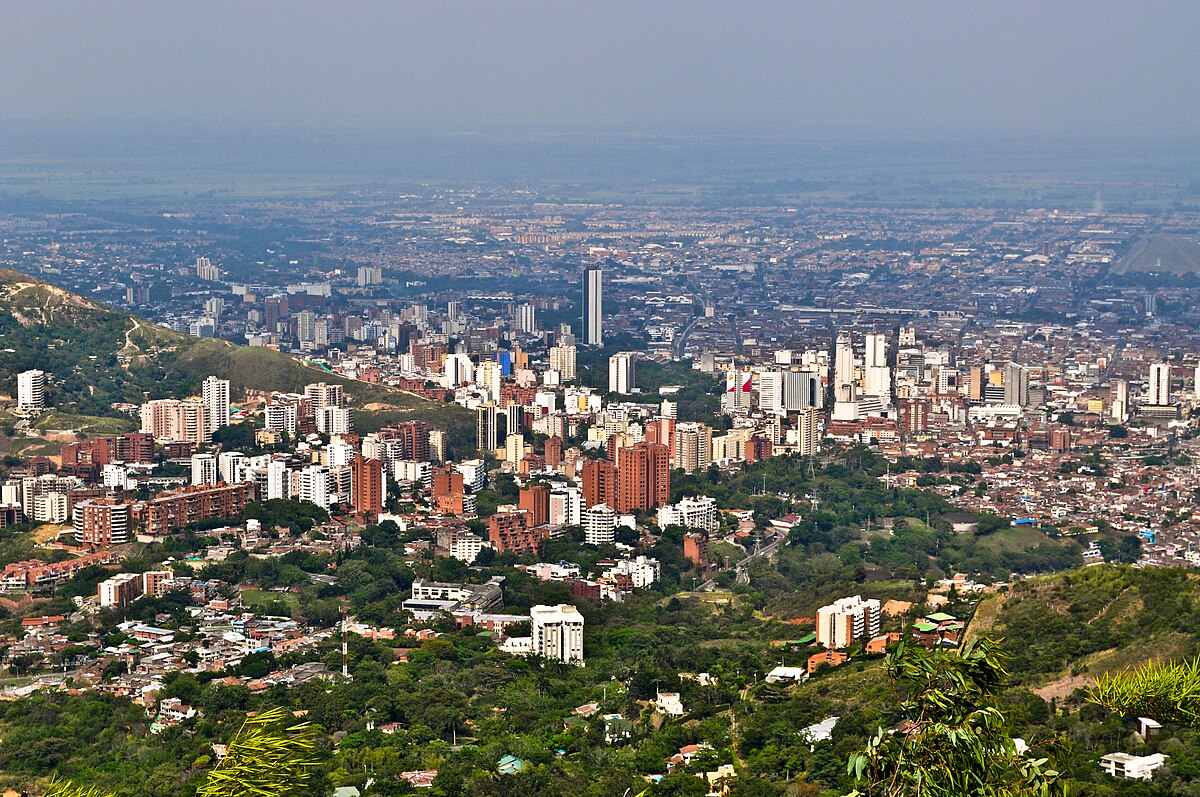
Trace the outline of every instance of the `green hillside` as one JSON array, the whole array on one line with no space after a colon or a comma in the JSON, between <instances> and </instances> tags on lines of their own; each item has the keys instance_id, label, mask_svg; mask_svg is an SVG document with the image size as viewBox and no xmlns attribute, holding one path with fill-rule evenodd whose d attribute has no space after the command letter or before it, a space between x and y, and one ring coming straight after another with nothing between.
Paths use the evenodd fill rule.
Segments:
<instances>
[{"instance_id":1,"label":"green hillside","mask_svg":"<svg viewBox=\"0 0 1200 797\"><path fill-rule=\"evenodd\" d=\"M1100 672L1119 670L1153 658L1182 658L1200 654L1196 633L1200 626L1200 575L1189 570L1098 566L1019 582L981 601L967 633L972 637L987 635L1003 638L1013 657L1014 677L1046 698L1062 699L1088 684Z\"/></svg>"},{"instance_id":2,"label":"green hillside","mask_svg":"<svg viewBox=\"0 0 1200 797\"><path fill-rule=\"evenodd\" d=\"M15 391L15 374L36 367L52 375L47 388L47 403L70 415L95 416L110 415L113 402L139 403L149 398L182 397L198 393L202 380L211 374L230 380L235 398L250 390L298 391L312 381L343 383L355 406L375 405L390 420L413 418L425 420L436 426L453 429L470 425L468 413L454 405L441 405L398 390L334 376L283 353L264 348L236 346L223 341L191 337L105 307L24 274L0 268L0 379L0 392L11 396Z\"/></svg>"}]
</instances>

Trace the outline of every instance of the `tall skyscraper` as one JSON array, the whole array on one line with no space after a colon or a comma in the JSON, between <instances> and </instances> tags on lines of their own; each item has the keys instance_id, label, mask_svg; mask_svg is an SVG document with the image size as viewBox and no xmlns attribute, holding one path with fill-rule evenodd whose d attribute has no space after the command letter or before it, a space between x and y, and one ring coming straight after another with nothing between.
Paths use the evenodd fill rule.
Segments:
<instances>
[{"instance_id":1,"label":"tall skyscraper","mask_svg":"<svg viewBox=\"0 0 1200 797\"><path fill-rule=\"evenodd\" d=\"M1024 407L1029 404L1028 370L1018 363L1010 362L1004 368L1004 404L1009 404Z\"/></svg>"},{"instance_id":2,"label":"tall skyscraper","mask_svg":"<svg viewBox=\"0 0 1200 797\"><path fill-rule=\"evenodd\" d=\"M534 305L528 303L518 304L515 309L514 318L514 326L518 331L526 333L532 333L536 332L536 324L535 309Z\"/></svg>"},{"instance_id":3,"label":"tall skyscraper","mask_svg":"<svg viewBox=\"0 0 1200 797\"><path fill-rule=\"evenodd\" d=\"M35 369L19 373L17 380L18 392L17 399L18 409L27 410L42 409L44 405L44 396L46 377L43 371Z\"/></svg>"},{"instance_id":4,"label":"tall skyscraper","mask_svg":"<svg viewBox=\"0 0 1200 797\"><path fill-rule=\"evenodd\" d=\"M586 345L603 346L602 272L601 268L597 266L588 266L583 269L582 303L583 307L582 319L583 327L582 342Z\"/></svg>"},{"instance_id":5,"label":"tall skyscraper","mask_svg":"<svg viewBox=\"0 0 1200 797\"><path fill-rule=\"evenodd\" d=\"M617 497L616 508L620 513L636 509L653 509L670 501L670 481L669 450L666 445L642 442L617 450Z\"/></svg>"},{"instance_id":6,"label":"tall skyscraper","mask_svg":"<svg viewBox=\"0 0 1200 797\"><path fill-rule=\"evenodd\" d=\"M1112 419L1119 423L1123 423L1127 421L1129 416L1129 397L1128 382L1122 378L1114 381L1113 390L1113 398L1110 412Z\"/></svg>"},{"instance_id":7,"label":"tall skyscraper","mask_svg":"<svg viewBox=\"0 0 1200 797\"><path fill-rule=\"evenodd\" d=\"M1156 363L1150 367L1148 399L1149 404L1155 406L1166 406L1171 404L1171 366L1167 363Z\"/></svg>"},{"instance_id":8,"label":"tall skyscraper","mask_svg":"<svg viewBox=\"0 0 1200 797\"><path fill-rule=\"evenodd\" d=\"M230 392L230 382L214 376L208 376L202 384L202 402L207 409L208 432L209 436L217 430L229 424L231 403Z\"/></svg>"},{"instance_id":9,"label":"tall skyscraper","mask_svg":"<svg viewBox=\"0 0 1200 797\"><path fill-rule=\"evenodd\" d=\"M477 407L476 430L477 448L484 453L492 453L498 445L497 408L493 402Z\"/></svg>"},{"instance_id":10,"label":"tall skyscraper","mask_svg":"<svg viewBox=\"0 0 1200 797\"><path fill-rule=\"evenodd\" d=\"M364 515L369 514L378 515L383 509L385 485L383 465L379 460L358 456L351 462L352 474L351 501L355 514Z\"/></svg>"},{"instance_id":11,"label":"tall skyscraper","mask_svg":"<svg viewBox=\"0 0 1200 797\"><path fill-rule=\"evenodd\" d=\"M621 352L610 357L609 364L609 392L625 395L631 394L636 387L635 358L632 352Z\"/></svg>"}]
</instances>

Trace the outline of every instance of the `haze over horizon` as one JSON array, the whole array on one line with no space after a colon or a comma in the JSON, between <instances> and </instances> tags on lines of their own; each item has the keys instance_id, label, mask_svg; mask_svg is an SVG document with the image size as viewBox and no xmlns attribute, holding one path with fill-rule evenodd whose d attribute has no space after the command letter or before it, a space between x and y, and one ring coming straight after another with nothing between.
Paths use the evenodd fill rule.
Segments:
<instances>
[{"instance_id":1,"label":"haze over horizon","mask_svg":"<svg viewBox=\"0 0 1200 797\"><path fill-rule=\"evenodd\" d=\"M1176 1L1139 5L1103 1L1080 6L1019 0L992 7L947 4L615 3L564 5L535 0L518 7L464 1L425 5L357 4L350 8L314 2L192 5L121 2L64 9L8 2L0 38L0 103L5 127L39 129L58 124L266 126L424 134L518 130L552 133L819 135L927 138L983 135L1157 140L1200 133L1200 107L1189 92L1200 76L1200 54L1191 41L1200 24L1200 5Z\"/></svg>"}]
</instances>

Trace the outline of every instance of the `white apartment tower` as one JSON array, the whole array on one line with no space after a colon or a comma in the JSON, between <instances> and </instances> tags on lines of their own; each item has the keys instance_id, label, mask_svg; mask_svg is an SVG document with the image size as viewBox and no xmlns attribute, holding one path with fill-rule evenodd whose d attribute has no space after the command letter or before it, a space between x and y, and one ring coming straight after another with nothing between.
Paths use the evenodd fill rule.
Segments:
<instances>
[{"instance_id":1,"label":"white apartment tower","mask_svg":"<svg viewBox=\"0 0 1200 797\"><path fill-rule=\"evenodd\" d=\"M633 352L621 352L610 357L609 364L609 392L625 395L631 394L636 386L635 361Z\"/></svg>"},{"instance_id":2,"label":"white apartment tower","mask_svg":"<svg viewBox=\"0 0 1200 797\"><path fill-rule=\"evenodd\" d=\"M17 379L17 399L18 409L25 410L35 410L44 408L44 399L46 375L43 371L35 369L19 373Z\"/></svg>"},{"instance_id":3,"label":"white apartment tower","mask_svg":"<svg viewBox=\"0 0 1200 797\"><path fill-rule=\"evenodd\" d=\"M231 403L230 392L230 382L214 376L208 376L202 384L202 402L208 410L207 417L208 427L207 432L210 436L217 430L229 424Z\"/></svg>"},{"instance_id":4,"label":"white apartment tower","mask_svg":"<svg viewBox=\"0 0 1200 797\"><path fill-rule=\"evenodd\" d=\"M213 454L205 453L192 454L191 461L191 482L192 486L201 485L210 485L218 483L218 460Z\"/></svg>"},{"instance_id":5,"label":"white apartment tower","mask_svg":"<svg viewBox=\"0 0 1200 797\"><path fill-rule=\"evenodd\" d=\"M539 605L532 606L530 611L532 632L531 650L534 655L564 663L584 664L583 637L584 618L576 607L565 604L555 606Z\"/></svg>"},{"instance_id":6,"label":"white apartment tower","mask_svg":"<svg viewBox=\"0 0 1200 797\"><path fill-rule=\"evenodd\" d=\"M528 303L518 304L515 309L514 318L514 325L518 332L531 333L536 332L536 314L535 305Z\"/></svg>"},{"instance_id":7,"label":"white apartment tower","mask_svg":"<svg viewBox=\"0 0 1200 797\"><path fill-rule=\"evenodd\" d=\"M603 345L602 275L602 269L597 266L587 266L583 271L583 313L582 317L583 329L582 342L586 345L598 346Z\"/></svg>"},{"instance_id":8,"label":"white apartment tower","mask_svg":"<svg viewBox=\"0 0 1200 797\"><path fill-rule=\"evenodd\" d=\"M1155 363L1150 369L1148 391L1148 404L1155 406L1166 406L1171 404L1171 366L1167 363Z\"/></svg>"},{"instance_id":9,"label":"white apartment tower","mask_svg":"<svg viewBox=\"0 0 1200 797\"><path fill-rule=\"evenodd\" d=\"M615 534L617 519L616 513L607 504L601 503L588 508L582 512L582 522L584 530L586 544L598 546L611 544L615 542Z\"/></svg>"}]
</instances>

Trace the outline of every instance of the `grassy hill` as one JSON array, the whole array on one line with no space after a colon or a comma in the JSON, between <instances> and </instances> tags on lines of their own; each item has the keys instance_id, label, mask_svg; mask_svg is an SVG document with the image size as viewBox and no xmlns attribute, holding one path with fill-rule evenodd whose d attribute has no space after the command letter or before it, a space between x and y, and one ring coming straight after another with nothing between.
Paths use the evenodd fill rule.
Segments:
<instances>
[{"instance_id":1,"label":"grassy hill","mask_svg":"<svg viewBox=\"0 0 1200 797\"><path fill-rule=\"evenodd\" d=\"M1098 673L1118 670L1155 658L1184 658L1200 654L1195 632L1200 626L1200 574L1181 569L1136 569L1129 567L1098 566L1022 581L981 601L967 632L968 638L986 635L1004 638L1004 647L1013 654L1012 670L1015 679L1046 698L1062 699L1089 683Z\"/></svg>"},{"instance_id":2,"label":"grassy hill","mask_svg":"<svg viewBox=\"0 0 1200 797\"><path fill-rule=\"evenodd\" d=\"M150 398L196 395L204 378L212 374L230 380L235 398L250 390L298 391L312 381L343 383L355 406L373 405L373 415L381 414L388 420L421 419L451 431L470 425L470 415L456 406L434 403L403 391L334 376L283 353L264 348L236 346L223 341L190 337L112 309L10 269L0 269L0 393L15 394L15 374L36 367L52 375L47 390L47 403L66 414L84 416L109 416L113 402L141 402Z\"/></svg>"}]
</instances>

